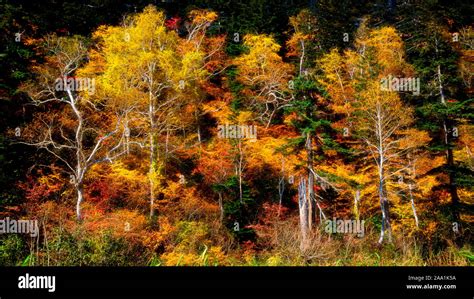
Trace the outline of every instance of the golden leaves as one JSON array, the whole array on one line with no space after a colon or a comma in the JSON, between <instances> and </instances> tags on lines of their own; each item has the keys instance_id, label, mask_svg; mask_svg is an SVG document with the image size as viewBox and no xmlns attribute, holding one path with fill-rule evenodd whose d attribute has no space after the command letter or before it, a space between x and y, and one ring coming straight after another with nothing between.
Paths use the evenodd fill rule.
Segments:
<instances>
[{"instance_id":1,"label":"golden leaves","mask_svg":"<svg viewBox=\"0 0 474 299\"><path fill-rule=\"evenodd\" d=\"M214 22L218 17L217 13L213 11L209 10L192 10L189 14L189 19L190 17L192 23L196 25L196 24L209 23Z\"/></svg>"}]
</instances>

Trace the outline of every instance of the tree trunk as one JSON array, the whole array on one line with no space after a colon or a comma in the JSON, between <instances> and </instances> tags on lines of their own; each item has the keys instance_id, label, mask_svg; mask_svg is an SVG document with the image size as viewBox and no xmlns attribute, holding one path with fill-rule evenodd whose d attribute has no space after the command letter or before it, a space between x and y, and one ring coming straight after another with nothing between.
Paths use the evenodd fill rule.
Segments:
<instances>
[{"instance_id":1,"label":"tree trunk","mask_svg":"<svg viewBox=\"0 0 474 299\"><path fill-rule=\"evenodd\" d=\"M451 198L451 206L453 218L454 223L459 221L459 214L458 207L460 200L458 193L457 188L454 171L453 169L454 165L454 156L452 148L450 147L449 147L447 151L447 160L449 175L449 190ZM448 147L449 146L450 146L450 142L449 143Z\"/></svg>"},{"instance_id":2,"label":"tree trunk","mask_svg":"<svg viewBox=\"0 0 474 299\"><path fill-rule=\"evenodd\" d=\"M279 198L279 203L278 216L280 216L281 209L282 205L282 203L285 187L285 173L284 160L282 157L282 159L281 178L280 178L278 186Z\"/></svg>"},{"instance_id":3,"label":"tree trunk","mask_svg":"<svg viewBox=\"0 0 474 299\"><path fill-rule=\"evenodd\" d=\"M126 153L129 154L130 152L130 130L128 124L128 116L126 116L125 123L125 131L124 133L125 137L125 141L124 145Z\"/></svg>"},{"instance_id":4,"label":"tree trunk","mask_svg":"<svg viewBox=\"0 0 474 299\"><path fill-rule=\"evenodd\" d=\"M302 251L306 249L307 244L308 228L308 203L306 182L304 178L302 178L299 185L298 190L298 201L299 207L300 225L301 239L300 248Z\"/></svg>"},{"instance_id":5,"label":"tree trunk","mask_svg":"<svg viewBox=\"0 0 474 299\"><path fill-rule=\"evenodd\" d=\"M301 40L301 53L299 65L299 76L301 76L303 70L303 66L305 54L305 44L303 40Z\"/></svg>"},{"instance_id":6,"label":"tree trunk","mask_svg":"<svg viewBox=\"0 0 474 299\"><path fill-rule=\"evenodd\" d=\"M83 201L83 190L81 185L77 185L76 188L77 197L76 210L76 216L78 221L81 221L82 219L82 215L81 204Z\"/></svg>"},{"instance_id":7,"label":"tree trunk","mask_svg":"<svg viewBox=\"0 0 474 299\"><path fill-rule=\"evenodd\" d=\"M284 193L285 183L285 179L283 175L282 176L279 181L278 187L279 197L279 201L278 216L280 216L280 215L282 204L283 197Z\"/></svg>"},{"instance_id":8,"label":"tree trunk","mask_svg":"<svg viewBox=\"0 0 474 299\"><path fill-rule=\"evenodd\" d=\"M384 181L383 159L384 161L383 155L380 155L379 166L379 193L380 205L382 214L381 233L379 241L379 245L382 243L386 232L387 232L389 241L390 243L392 238L391 235L391 228L389 214L389 206L386 194L385 179Z\"/></svg>"},{"instance_id":9,"label":"tree trunk","mask_svg":"<svg viewBox=\"0 0 474 299\"><path fill-rule=\"evenodd\" d=\"M197 126L198 143L201 144L201 132L199 124Z\"/></svg>"},{"instance_id":10,"label":"tree trunk","mask_svg":"<svg viewBox=\"0 0 474 299\"><path fill-rule=\"evenodd\" d=\"M243 204L243 197L242 180L242 176L243 158L242 143L240 138L239 141L239 146L238 144L239 150L238 172L239 176L239 193L240 203Z\"/></svg>"},{"instance_id":11,"label":"tree trunk","mask_svg":"<svg viewBox=\"0 0 474 299\"><path fill-rule=\"evenodd\" d=\"M152 218L155 216L154 201L155 196L154 191L154 185L155 169L154 165L155 163L155 159L154 150L155 152L154 143L154 138L153 134L150 134L150 152L149 173L149 178L150 198L150 218Z\"/></svg>"},{"instance_id":12,"label":"tree trunk","mask_svg":"<svg viewBox=\"0 0 474 299\"><path fill-rule=\"evenodd\" d=\"M150 129L149 135L149 139L150 145L149 144L150 155L149 160L150 158L149 165L149 177L150 199L150 218L152 219L155 215L154 201L155 197L154 191L155 187L154 181L156 176L155 171L156 171L155 166L155 132L154 134L155 126L154 111L155 111L153 94L150 89L149 96L149 109L148 114Z\"/></svg>"},{"instance_id":13,"label":"tree trunk","mask_svg":"<svg viewBox=\"0 0 474 299\"><path fill-rule=\"evenodd\" d=\"M220 216L220 220L221 224L222 224L224 217L224 210L223 203L222 194L223 193L219 192L219 202Z\"/></svg>"},{"instance_id":14,"label":"tree trunk","mask_svg":"<svg viewBox=\"0 0 474 299\"><path fill-rule=\"evenodd\" d=\"M70 89L68 87L67 91L69 98L69 103L77 119L77 126L75 130L76 154L76 167L74 177L74 182L77 194L76 213L77 220L81 221L82 218L81 205L83 198L82 182L86 172L86 166L83 159L83 119L81 114L79 110L76 105L77 100L73 95Z\"/></svg>"},{"instance_id":15,"label":"tree trunk","mask_svg":"<svg viewBox=\"0 0 474 299\"><path fill-rule=\"evenodd\" d=\"M307 210L308 224L308 229L311 230L313 225L313 212L314 208L312 203L315 197L314 196L314 177L312 173L313 156L312 151L312 144L311 133L308 132L307 135L306 145L307 157L307 171L308 177L307 194L308 212Z\"/></svg>"},{"instance_id":16,"label":"tree trunk","mask_svg":"<svg viewBox=\"0 0 474 299\"><path fill-rule=\"evenodd\" d=\"M451 198L451 206L453 221L458 222L459 221L458 206L460 200L458 195L454 172L453 170L454 164L454 156L453 151L451 145L451 138L452 126L449 125L449 119L443 119L443 125L444 141L446 148L446 162L448 167L449 177L449 190ZM440 99L441 103L446 107L446 101L444 93L444 88L442 82L442 76L441 67L442 66L438 65L437 70L437 74L439 87ZM438 51L437 46L435 51Z\"/></svg>"},{"instance_id":17,"label":"tree trunk","mask_svg":"<svg viewBox=\"0 0 474 299\"><path fill-rule=\"evenodd\" d=\"M411 202L412 210L414 215L415 223L417 228L419 227L419 223L417 214L415 205L414 200L412 193L412 186L413 185L409 184L409 193Z\"/></svg>"},{"instance_id":18,"label":"tree trunk","mask_svg":"<svg viewBox=\"0 0 474 299\"><path fill-rule=\"evenodd\" d=\"M359 221L359 213L358 204L360 200L360 190L357 190L355 195L354 198L354 215L357 221Z\"/></svg>"}]
</instances>

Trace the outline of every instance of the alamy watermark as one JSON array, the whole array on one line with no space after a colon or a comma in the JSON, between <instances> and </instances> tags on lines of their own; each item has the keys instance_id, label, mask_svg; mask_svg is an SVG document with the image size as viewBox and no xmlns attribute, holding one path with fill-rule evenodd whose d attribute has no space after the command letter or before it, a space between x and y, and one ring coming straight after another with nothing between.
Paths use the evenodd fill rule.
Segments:
<instances>
[{"instance_id":1,"label":"alamy watermark","mask_svg":"<svg viewBox=\"0 0 474 299\"><path fill-rule=\"evenodd\" d=\"M30 234L31 237L37 237L39 232L38 220L17 220L7 217L4 219L0 219L0 234L18 233L19 234Z\"/></svg>"},{"instance_id":2,"label":"alamy watermark","mask_svg":"<svg viewBox=\"0 0 474 299\"><path fill-rule=\"evenodd\" d=\"M384 91L410 92L414 95L420 95L420 78L400 78L390 75L381 79L381 90Z\"/></svg>"},{"instance_id":3,"label":"alamy watermark","mask_svg":"<svg viewBox=\"0 0 474 299\"><path fill-rule=\"evenodd\" d=\"M219 125L218 128L218 138L231 138L242 139L244 138L249 139L254 142L257 138L257 129L255 125L232 125L226 124L224 125Z\"/></svg>"},{"instance_id":4,"label":"alamy watermark","mask_svg":"<svg viewBox=\"0 0 474 299\"><path fill-rule=\"evenodd\" d=\"M41 276L31 275L28 273L24 274L26 275L19 276L18 281L18 288L21 289L47 289L49 293L54 292L55 292L56 288L55 286L56 278L55 276Z\"/></svg>"},{"instance_id":5,"label":"alamy watermark","mask_svg":"<svg viewBox=\"0 0 474 299\"><path fill-rule=\"evenodd\" d=\"M95 91L95 78L91 78L71 77L63 76L55 80L55 91L68 91L66 90L74 91L87 91L89 95L93 94Z\"/></svg>"},{"instance_id":6,"label":"alamy watermark","mask_svg":"<svg viewBox=\"0 0 474 299\"><path fill-rule=\"evenodd\" d=\"M325 232L333 234L337 233L352 234L356 234L360 238L364 237L365 233L365 225L364 220L345 220L333 218L332 220L326 220Z\"/></svg>"}]
</instances>

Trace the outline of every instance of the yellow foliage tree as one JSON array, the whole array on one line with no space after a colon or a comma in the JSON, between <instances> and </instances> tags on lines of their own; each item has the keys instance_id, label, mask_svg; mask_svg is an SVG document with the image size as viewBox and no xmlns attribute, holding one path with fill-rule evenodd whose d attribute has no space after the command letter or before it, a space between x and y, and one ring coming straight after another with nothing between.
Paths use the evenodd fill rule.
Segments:
<instances>
[{"instance_id":1,"label":"yellow foliage tree","mask_svg":"<svg viewBox=\"0 0 474 299\"><path fill-rule=\"evenodd\" d=\"M277 111L288 105L291 99L290 90L290 81L292 77L293 67L289 64L284 62L278 52L281 47L273 38L267 35L257 35L249 34L244 37L244 45L248 48L248 52L235 59L233 63L237 66L238 72L238 81L247 87L245 91L250 105L259 115L260 120L266 123L267 128L269 126L274 115Z\"/></svg>"},{"instance_id":2,"label":"yellow foliage tree","mask_svg":"<svg viewBox=\"0 0 474 299\"><path fill-rule=\"evenodd\" d=\"M191 12L191 26L188 38L180 38L176 32L168 29L165 25L166 18L163 12L159 11L153 6L147 6L143 12L128 17L121 26L102 26L93 34L98 43L98 50L92 54L88 71L99 73L99 91L102 95L115 99L117 105L127 110L127 123L134 126L127 129L127 138L131 139L129 144L134 144L146 150L149 156L149 167L150 218L156 213L154 205L156 190L160 185L163 178L162 170L165 162L158 149L161 136L166 135L166 150L168 150L168 138L171 133L181 129L191 119L189 115L192 110L185 108L194 104L193 99L197 98L200 84L206 78L207 72L204 66L206 53L200 49L200 42L204 37L205 30L216 17L216 13L195 11Z\"/></svg>"}]
</instances>

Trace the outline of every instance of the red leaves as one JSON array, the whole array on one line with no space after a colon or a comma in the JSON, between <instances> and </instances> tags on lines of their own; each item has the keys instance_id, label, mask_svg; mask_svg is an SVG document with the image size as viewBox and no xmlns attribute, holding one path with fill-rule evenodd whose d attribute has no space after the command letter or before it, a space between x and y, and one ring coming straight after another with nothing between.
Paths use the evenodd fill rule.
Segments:
<instances>
[{"instance_id":1,"label":"red leaves","mask_svg":"<svg viewBox=\"0 0 474 299\"><path fill-rule=\"evenodd\" d=\"M119 193L116 188L113 187L111 183L106 179L98 179L100 180L95 180L89 185L87 189L86 200L91 202L96 203L96 206L99 210L106 211L110 210L113 207L111 202L115 199L119 197Z\"/></svg>"},{"instance_id":2,"label":"red leaves","mask_svg":"<svg viewBox=\"0 0 474 299\"><path fill-rule=\"evenodd\" d=\"M174 18L169 19L165 22L165 26L170 30L178 30L180 24L181 18L177 17L172 17Z\"/></svg>"},{"instance_id":3,"label":"red leaves","mask_svg":"<svg viewBox=\"0 0 474 299\"><path fill-rule=\"evenodd\" d=\"M31 175L27 175L26 182L22 182L18 184L19 188L25 191L25 197L28 201L37 202L47 199L52 195L58 191L61 190L64 185L64 183L57 174L43 175L42 171L40 171L40 176L38 177Z\"/></svg>"}]
</instances>

